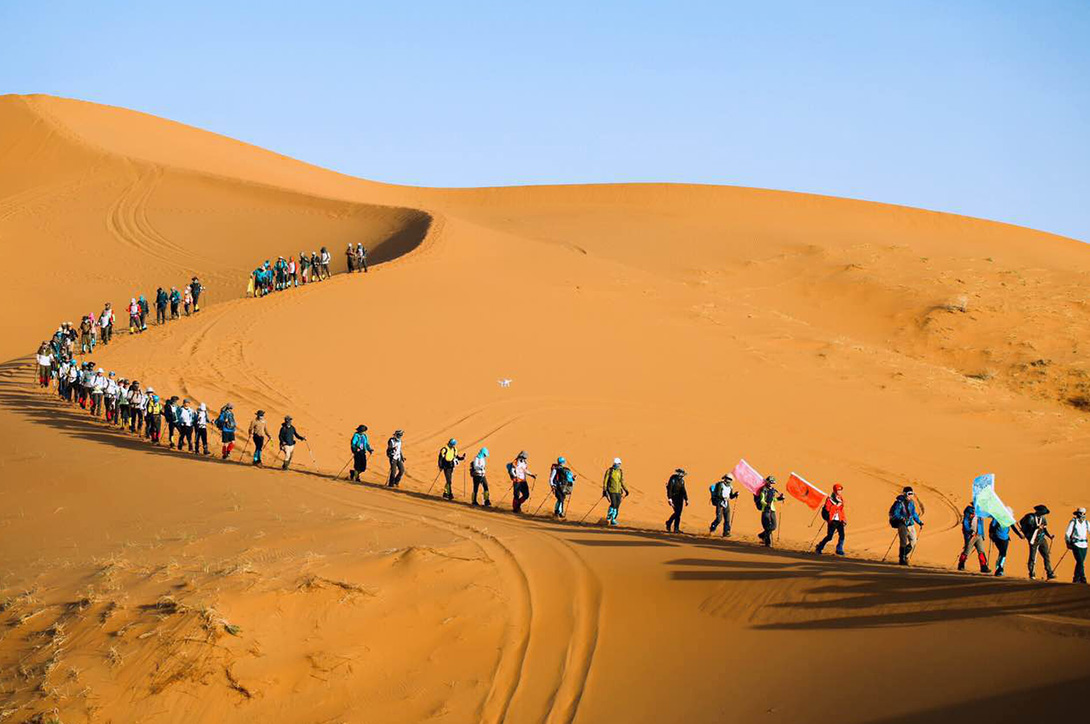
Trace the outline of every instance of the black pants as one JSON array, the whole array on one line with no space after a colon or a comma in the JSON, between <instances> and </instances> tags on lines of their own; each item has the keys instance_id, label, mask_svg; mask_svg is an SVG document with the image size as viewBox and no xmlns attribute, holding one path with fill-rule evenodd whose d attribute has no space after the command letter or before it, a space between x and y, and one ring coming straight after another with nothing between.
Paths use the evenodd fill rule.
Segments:
<instances>
[{"instance_id":1,"label":"black pants","mask_svg":"<svg viewBox=\"0 0 1090 724\"><path fill-rule=\"evenodd\" d=\"M253 463L256 465L261 464L262 460L262 452L265 441L263 436L255 434L253 436L253 440L255 448L253 455Z\"/></svg>"},{"instance_id":2,"label":"black pants","mask_svg":"<svg viewBox=\"0 0 1090 724\"><path fill-rule=\"evenodd\" d=\"M163 324L166 320L166 307L156 306L156 320L158 324Z\"/></svg>"},{"instance_id":3,"label":"black pants","mask_svg":"<svg viewBox=\"0 0 1090 724\"><path fill-rule=\"evenodd\" d=\"M178 425L179 437L177 446L180 451L184 442L190 452L193 450L193 426L189 425Z\"/></svg>"},{"instance_id":4,"label":"black pants","mask_svg":"<svg viewBox=\"0 0 1090 724\"><path fill-rule=\"evenodd\" d=\"M172 302L170 308L170 315L172 319L179 319L179 304L176 302Z\"/></svg>"},{"instance_id":5,"label":"black pants","mask_svg":"<svg viewBox=\"0 0 1090 724\"><path fill-rule=\"evenodd\" d=\"M168 443L171 448L175 447L173 438L176 429L176 425L173 421L169 420L167 421L168 431Z\"/></svg>"},{"instance_id":6,"label":"black pants","mask_svg":"<svg viewBox=\"0 0 1090 724\"><path fill-rule=\"evenodd\" d=\"M208 448L207 427L195 427L196 451L199 451L203 445L204 452L208 453Z\"/></svg>"},{"instance_id":7,"label":"black pants","mask_svg":"<svg viewBox=\"0 0 1090 724\"><path fill-rule=\"evenodd\" d=\"M838 537L836 550L838 554L843 555L844 550L843 546L845 537L845 525L843 521L835 521L829 520L828 527L826 535L817 546L816 551L821 554L826 544L830 542L835 535Z\"/></svg>"},{"instance_id":8,"label":"black pants","mask_svg":"<svg viewBox=\"0 0 1090 724\"><path fill-rule=\"evenodd\" d=\"M161 416L148 414L147 419L147 435L155 444L159 444L159 439L161 427Z\"/></svg>"},{"instance_id":9,"label":"black pants","mask_svg":"<svg viewBox=\"0 0 1090 724\"><path fill-rule=\"evenodd\" d=\"M1006 559L1010 541L1009 539L994 538L993 541L997 547L996 568L997 574L1004 571Z\"/></svg>"},{"instance_id":10,"label":"black pants","mask_svg":"<svg viewBox=\"0 0 1090 724\"><path fill-rule=\"evenodd\" d=\"M366 471L367 465L367 454L365 450L361 450L357 451L353 451L353 466L352 477L358 479L361 474Z\"/></svg>"},{"instance_id":11,"label":"black pants","mask_svg":"<svg viewBox=\"0 0 1090 724\"><path fill-rule=\"evenodd\" d=\"M513 496L512 507L514 512L520 512L522 506L530 497L529 483L525 480L515 481L513 485Z\"/></svg>"},{"instance_id":12,"label":"black pants","mask_svg":"<svg viewBox=\"0 0 1090 724\"><path fill-rule=\"evenodd\" d=\"M716 517L710 526L710 531L714 532L721 522L722 524L722 534L725 538L731 534L730 513L730 504L728 503L725 505L716 505Z\"/></svg>"},{"instance_id":13,"label":"black pants","mask_svg":"<svg viewBox=\"0 0 1090 724\"><path fill-rule=\"evenodd\" d=\"M673 532L679 532L680 528L680 523L685 502L683 498L671 501L673 513L666 522L666 528L668 531L672 528Z\"/></svg>"},{"instance_id":14,"label":"black pants","mask_svg":"<svg viewBox=\"0 0 1090 724\"><path fill-rule=\"evenodd\" d=\"M777 513L769 508L763 510L761 516L762 532L759 536L766 546L771 546L772 536L778 525L778 518Z\"/></svg>"},{"instance_id":15,"label":"black pants","mask_svg":"<svg viewBox=\"0 0 1090 724\"><path fill-rule=\"evenodd\" d=\"M1030 544L1028 562L1028 573L1031 578L1035 576L1036 559L1039 552L1044 563L1046 573L1049 578L1053 577L1054 573L1050 560L1050 552L1048 544L1048 540L1046 536L1038 534L1034 543Z\"/></svg>"},{"instance_id":16,"label":"black pants","mask_svg":"<svg viewBox=\"0 0 1090 724\"><path fill-rule=\"evenodd\" d=\"M405 473L404 461L399 459L395 460L389 457L389 463L390 471L387 485L391 487L395 487L399 485L401 480Z\"/></svg>"},{"instance_id":17,"label":"black pants","mask_svg":"<svg viewBox=\"0 0 1090 724\"><path fill-rule=\"evenodd\" d=\"M473 485L473 490L472 499L473 505L477 503L478 490L483 487L483 501L486 505L490 505L489 489L487 480L485 476L480 476L472 475Z\"/></svg>"},{"instance_id":18,"label":"black pants","mask_svg":"<svg viewBox=\"0 0 1090 724\"><path fill-rule=\"evenodd\" d=\"M1084 547L1073 546L1071 550L1075 561L1075 567L1073 579L1073 583L1087 583L1085 571L1085 563L1087 556L1088 549Z\"/></svg>"},{"instance_id":19,"label":"black pants","mask_svg":"<svg viewBox=\"0 0 1090 724\"><path fill-rule=\"evenodd\" d=\"M452 483L452 477L454 470L454 466L453 464L449 466L443 466L442 470L445 480L445 487L444 496L451 499L453 498Z\"/></svg>"}]
</instances>

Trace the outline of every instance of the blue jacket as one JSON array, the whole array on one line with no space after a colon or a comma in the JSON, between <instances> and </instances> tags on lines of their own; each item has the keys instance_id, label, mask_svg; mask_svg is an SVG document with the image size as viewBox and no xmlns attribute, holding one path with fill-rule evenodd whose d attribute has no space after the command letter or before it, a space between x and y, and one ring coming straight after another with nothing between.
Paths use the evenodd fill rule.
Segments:
<instances>
[{"instance_id":1,"label":"blue jacket","mask_svg":"<svg viewBox=\"0 0 1090 724\"><path fill-rule=\"evenodd\" d=\"M917 524L922 525L922 521L919 517L914 501L909 501L903 494L897 497L896 505L899 506L898 510L900 514L898 517L908 525Z\"/></svg>"},{"instance_id":2,"label":"blue jacket","mask_svg":"<svg viewBox=\"0 0 1090 724\"><path fill-rule=\"evenodd\" d=\"M353 453L364 451L371 453L374 452L369 443L369 439L366 433L362 433L356 432L351 439L351 449Z\"/></svg>"}]
</instances>

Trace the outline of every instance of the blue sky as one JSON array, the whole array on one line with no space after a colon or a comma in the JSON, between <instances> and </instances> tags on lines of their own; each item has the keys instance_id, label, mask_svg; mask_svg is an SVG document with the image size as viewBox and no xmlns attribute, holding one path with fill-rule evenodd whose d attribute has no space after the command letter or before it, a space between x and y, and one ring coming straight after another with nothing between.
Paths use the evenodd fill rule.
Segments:
<instances>
[{"instance_id":1,"label":"blue sky","mask_svg":"<svg viewBox=\"0 0 1090 724\"><path fill-rule=\"evenodd\" d=\"M637 181L717 183L804 191L898 203L1001 220L1090 240L1090 1L659 2L320 2L206 3L38 2L0 1L0 92L55 94L138 109L218 132L346 173L389 182L444 186Z\"/></svg>"}]
</instances>

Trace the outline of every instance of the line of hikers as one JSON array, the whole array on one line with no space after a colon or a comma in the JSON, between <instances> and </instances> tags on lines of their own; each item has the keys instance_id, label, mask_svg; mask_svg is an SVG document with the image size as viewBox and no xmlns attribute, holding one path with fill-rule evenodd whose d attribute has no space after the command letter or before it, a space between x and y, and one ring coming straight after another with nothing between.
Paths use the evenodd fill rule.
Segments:
<instances>
[{"instance_id":1,"label":"line of hikers","mask_svg":"<svg viewBox=\"0 0 1090 724\"><path fill-rule=\"evenodd\" d=\"M261 265L253 270L248 283L247 296L262 297L276 291L280 291L331 278L332 274L331 269L332 257L326 246L322 246L320 252L316 251L308 255L304 252L299 253L298 262L294 256L285 257L279 256L276 261L271 263L268 259ZM367 250L361 242L354 246L349 242L345 253L348 273L367 270Z\"/></svg>"},{"instance_id":2,"label":"line of hikers","mask_svg":"<svg viewBox=\"0 0 1090 724\"><path fill-rule=\"evenodd\" d=\"M964 545L957 562L957 570L964 570L970 555L975 551L981 573L991 573L984 545L984 535L997 548L994 576L1004 577L1007 556L1012 534L1027 543L1029 548L1027 565L1029 578L1036 579L1036 561L1039 556L1043 562L1047 581L1056 578L1051 561L1051 544L1054 536L1048 529L1047 516L1051 513L1047 506L1039 504L1019 519L1016 525L1003 525L993 518L989 520L985 529L985 519L978 515L974 505L967 506L962 513L961 528ZM1081 507L1073 511L1073 516L1064 533L1065 546L1073 555L1075 562L1074 583L1086 583L1085 564L1087 549L1088 525L1085 508ZM1007 507L1009 513L1013 519L1013 509Z\"/></svg>"}]
</instances>

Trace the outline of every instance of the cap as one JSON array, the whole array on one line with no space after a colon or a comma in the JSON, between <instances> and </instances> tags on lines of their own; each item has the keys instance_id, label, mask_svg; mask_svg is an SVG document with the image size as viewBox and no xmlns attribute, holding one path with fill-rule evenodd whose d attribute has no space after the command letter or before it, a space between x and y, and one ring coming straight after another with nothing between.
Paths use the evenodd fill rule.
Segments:
<instances>
[{"instance_id":1,"label":"cap","mask_svg":"<svg viewBox=\"0 0 1090 724\"><path fill-rule=\"evenodd\" d=\"M361 424L357 426L356 431L357 433L361 432L364 432L368 429L366 425Z\"/></svg>"},{"instance_id":2,"label":"cap","mask_svg":"<svg viewBox=\"0 0 1090 724\"><path fill-rule=\"evenodd\" d=\"M527 455L526 451L520 451L517 457L517 459L526 459Z\"/></svg>"},{"instance_id":3,"label":"cap","mask_svg":"<svg viewBox=\"0 0 1090 724\"><path fill-rule=\"evenodd\" d=\"M566 463L566 459L562 456L559 456L557 462L562 465Z\"/></svg>"},{"instance_id":4,"label":"cap","mask_svg":"<svg viewBox=\"0 0 1090 724\"><path fill-rule=\"evenodd\" d=\"M843 490L843 486L838 483L833 485L833 491L836 492Z\"/></svg>"},{"instance_id":5,"label":"cap","mask_svg":"<svg viewBox=\"0 0 1090 724\"><path fill-rule=\"evenodd\" d=\"M724 475L722 479L728 482L733 482L734 478L732 474L728 473Z\"/></svg>"},{"instance_id":6,"label":"cap","mask_svg":"<svg viewBox=\"0 0 1090 724\"><path fill-rule=\"evenodd\" d=\"M206 404L202 402L201 404L200 402L199 409L202 410L207 410L207 408Z\"/></svg>"},{"instance_id":7,"label":"cap","mask_svg":"<svg viewBox=\"0 0 1090 724\"><path fill-rule=\"evenodd\" d=\"M617 457L615 457L613 461L614 466L615 465L620 465L623 463L622 462L621 458Z\"/></svg>"},{"instance_id":8,"label":"cap","mask_svg":"<svg viewBox=\"0 0 1090 724\"><path fill-rule=\"evenodd\" d=\"M913 494L914 492L913 488L910 486L905 486L902 491L905 494Z\"/></svg>"},{"instance_id":9,"label":"cap","mask_svg":"<svg viewBox=\"0 0 1090 724\"><path fill-rule=\"evenodd\" d=\"M770 475L765 478L766 482L770 484L774 484L777 482L775 476L771 475Z\"/></svg>"},{"instance_id":10,"label":"cap","mask_svg":"<svg viewBox=\"0 0 1090 724\"><path fill-rule=\"evenodd\" d=\"M675 472L676 473L683 476L687 474L685 470L682 468L677 468L676 467Z\"/></svg>"},{"instance_id":11,"label":"cap","mask_svg":"<svg viewBox=\"0 0 1090 724\"><path fill-rule=\"evenodd\" d=\"M155 390L151 387L148 387L146 391L149 393L153 393L154 391ZM202 405L202 409L204 407L203 403Z\"/></svg>"},{"instance_id":12,"label":"cap","mask_svg":"<svg viewBox=\"0 0 1090 724\"><path fill-rule=\"evenodd\" d=\"M226 409L233 409L233 403L228 402L225 406Z\"/></svg>"},{"instance_id":13,"label":"cap","mask_svg":"<svg viewBox=\"0 0 1090 724\"><path fill-rule=\"evenodd\" d=\"M489 455L489 451L487 447L483 447L479 452L479 456L488 457Z\"/></svg>"},{"instance_id":14,"label":"cap","mask_svg":"<svg viewBox=\"0 0 1090 724\"><path fill-rule=\"evenodd\" d=\"M404 432L403 430L399 429L395 431L394 436L399 438L403 436Z\"/></svg>"},{"instance_id":15,"label":"cap","mask_svg":"<svg viewBox=\"0 0 1090 724\"><path fill-rule=\"evenodd\" d=\"M292 419L293 418L289 415L288 415L284 417L284 421L286 422L290 422Z\"/></svg>"},{"instance_id":16,"label":"cap","mask_svg":"<svg viewBox=\"0 0 1090 724\"><path fill-rule=\"evenodd\" d=\"M1042 504L1034 506L1034 512L1040 515L1046 515L1051 513L1048 507Z\"/></svg>"},{"instance_id":17,"label":"cap","mask_svg":"<svg viewBox=\"0 0 1090 724\"><path fill-rule=\"evenodd\" d=\"M448 440L448 445L452 445L452 446L457 444L457 440L453 438L452 438Z\"/></svg>"},{"instance_id":18,"label":"cap","mask_svg":"<svg viewBox=\"0 0 1090 724\"><path fill-rule=\"evenodd\" d=\"M98 373L103 373L104 371L104 369L100 367L97 370Z\"/></svg>"},{"instance_id":19,"label":"cap","mask_svg":"<svg viewBox=\"0 0 1090 724\"><path fill-rule=\"evenodd\" d=\"M1075 514L1081 515L1085 515L1087 511L1085 507L1080 507L1075 510Z\"/></svg>"}]
</instances>

